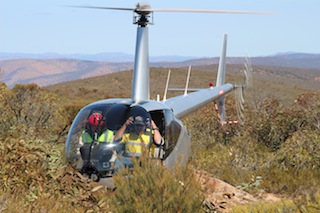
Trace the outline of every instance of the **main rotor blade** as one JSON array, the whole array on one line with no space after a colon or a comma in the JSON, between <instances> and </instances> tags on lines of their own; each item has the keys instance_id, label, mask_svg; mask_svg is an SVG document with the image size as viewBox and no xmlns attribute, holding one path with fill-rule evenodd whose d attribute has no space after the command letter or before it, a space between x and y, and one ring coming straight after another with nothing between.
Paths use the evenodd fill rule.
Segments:
<instances>
[{"instance_id":1,"label":"main rotor blade","mask_svg":"<svg viewBox=\"0 0 320 213\"><path fill-rule=\"evenodd\" d=\"M186 12L203 13L219 13L244 14L267 14L270 12L256 11L246 11L228 10L220 10L202 9L189 9L171 8L166 8L164 9L145 9L139 10L138 8L138 11L155 12Z\"/></svg>"},{"instance_id":2,"label":"main rotor blade","mask_svg":"<svg viewBox=\"0 0 320 213\"><path fill-rule=\"evenodd\" d=\"M155 12L183 12L202 13L219 13L238 14L271 14L270 12L258 11L247 11L227 10L222 10L202 9L192 9L172 8L162 8L158 9L148 8L127 8L109 7L89 6L67 6L70 7L84 8L97 9L117 10L131 11L139 13L140 12L148 12L146 13Z\"/></svg>"},{"instance_id":3,"label":"main rotor blade","mask_svg":"<svg viewBox=\"0 0 320 213\"><path fill-rule=\"evenodd\" d=\"M83 8L96 9L100 9L115 10L121 10L130 11L134 11L137 9L135 8L126 8L110 7L106 7L90 6L66 6L68 7Z\"/></svg>"}]
</instances>

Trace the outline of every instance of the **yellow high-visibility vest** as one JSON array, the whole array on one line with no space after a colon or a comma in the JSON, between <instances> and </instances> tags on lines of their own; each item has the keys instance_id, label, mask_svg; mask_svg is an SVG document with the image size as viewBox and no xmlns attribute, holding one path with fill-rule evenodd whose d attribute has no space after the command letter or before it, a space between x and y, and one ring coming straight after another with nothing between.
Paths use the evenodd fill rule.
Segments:
<instances>
[{"instance_id":1,"label":"yellow high-visibility vest","mask_svg":"<svg viewBox=\"0 0 320 213\"><path fill-rule=\"evenodd\" d=\"M109 143L113 141L114 135L113 131L111 130L107 130L103 132L99 137L97 136L95 137L97 137L95 141L100 142L104 142ZM84 131L82 133L82 142L85 143L89 143L93 142L93 138L92 137L88 132Z\"/></svg>"}]
</instances>

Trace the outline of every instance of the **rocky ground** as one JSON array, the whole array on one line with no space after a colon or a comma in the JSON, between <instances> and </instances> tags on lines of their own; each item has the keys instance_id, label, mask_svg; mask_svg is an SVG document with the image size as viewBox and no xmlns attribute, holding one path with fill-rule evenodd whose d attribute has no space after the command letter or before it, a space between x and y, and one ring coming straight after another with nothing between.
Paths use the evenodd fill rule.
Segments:
<instances>
[{"instance_id":1,"label":"rocky ground","mask_svg":"<svg viewBox=\"0 0 320 213\"><path fill-rule=\"evenodd\" d=\"M202 189L205 193L206 198L205 203L207 207L208 212L218 212L225 213L229 212L232 207L239 205L252 203L257 202L275 202L280 200L280 198L273 194L263 193L257 196L254 196L229 184L214 177L212 175L202 171L196 171L196 177L200 182Z\"/></svg>"}]
</instances>

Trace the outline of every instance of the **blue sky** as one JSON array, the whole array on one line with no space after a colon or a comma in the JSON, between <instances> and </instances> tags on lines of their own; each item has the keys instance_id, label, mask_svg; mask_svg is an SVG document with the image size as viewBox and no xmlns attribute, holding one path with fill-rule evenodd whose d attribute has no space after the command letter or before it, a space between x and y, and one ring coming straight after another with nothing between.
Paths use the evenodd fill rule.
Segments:
<instances>
[{"instance_id":1,"label":"blue sky","mask_svg":"<svg viewBox=\"0 0 320 213\"><path fill-rule=\"evenodd\" d=\"M149 40L150 56L174 55L204 57L214 57L220 54L222 37L224 33L228 34L228 56L262 56L289 51L311 53L320 53L320 30L319 26L320 17L319 12L320 0L228 0L224 1L218 0L150 0L151 8L181 8L204 9L245 10L267 11L274 12L274 15L254 15L175 13L154 13L154 25L149 26ZM135 7L136 1L122 0L86 0L41 0L0 0L0 52L13 53L42 53L51 52L63 54L81 53L92 54L106 52L120 52L134 54L136 26L132 24L132 12L99 10L63 7L63 5L76 5L122 7Z\"/></svg>"}]
</instances>

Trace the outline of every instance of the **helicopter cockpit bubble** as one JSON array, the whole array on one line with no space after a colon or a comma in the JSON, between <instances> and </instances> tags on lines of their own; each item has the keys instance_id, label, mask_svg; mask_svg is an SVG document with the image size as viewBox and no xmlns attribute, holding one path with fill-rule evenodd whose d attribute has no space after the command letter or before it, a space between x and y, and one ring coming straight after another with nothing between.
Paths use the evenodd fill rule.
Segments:
<instances>
[{"instance_id":1,"label":"helicopter cockpit bubble","mask_svg":"<svg viewBox=\"0 0 320 213\"><path fill-rule=\"evenodd\" d=\"M111 176L116 172L117 167L115 163L118 155L125 153L125 145L130 141L118 140L114 140L115 134L130 116L131 117L141 116L146 122L150 121L150 114L143 108L139 106L135 106L131 107L127 104L93 104L85 107L78 113L70 129L67 140L66 147L66 158L69 163L83 174L97 181L101 178ZM126 133L133 131L133 125L129 125L125 132ZM150 142L152 137L150 132L150 136L147 137L146 141ZM119 160L117 160L118 164L119 166Z\"/></svg>"},{"instance_id":2,"label":"helicopter cockpit bubble","mask_svg":"<svg viewBox=\"0 0 320 213\"><path fill-rule=\"evenodd\" d=\"M113 113L117 115L125 115L129 109L129 105L123 104L120 105L112 103L96 103L84 107L77 115L69 131L65 149L66 159L72 166L83 174L94 177L99 177L94 179L98 180L101 177L110 175L114 172L113 163L116 156L116 151L122 149L123 144L116 144L114 141L115 127L121 125L122 121L121 119L115 119L115 117L111 115ZM112 111L112 113L107 112Z\"/></svg>"}]
</instances>

